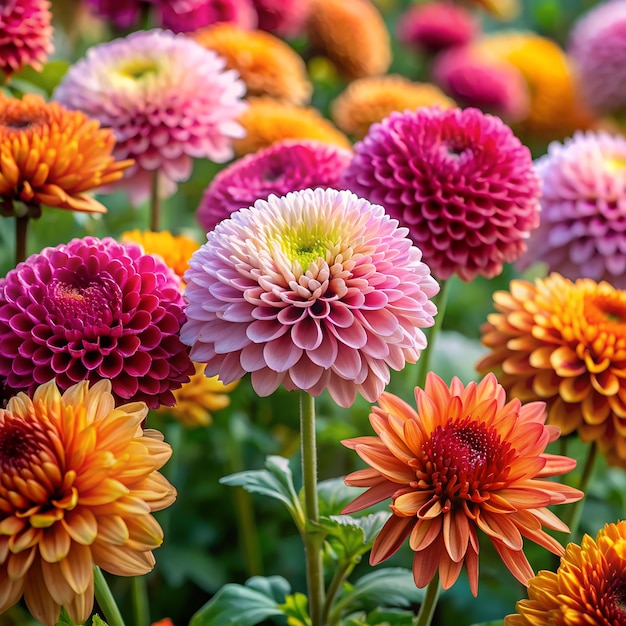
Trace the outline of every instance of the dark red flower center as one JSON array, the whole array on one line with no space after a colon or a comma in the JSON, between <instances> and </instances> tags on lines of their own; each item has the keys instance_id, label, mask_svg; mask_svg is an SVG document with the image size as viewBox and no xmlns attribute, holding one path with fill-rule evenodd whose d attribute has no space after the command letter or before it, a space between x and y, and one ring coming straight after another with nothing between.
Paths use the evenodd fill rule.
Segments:
<instances>
[{"instance_id":1,"label":"dark red flower center","mask_svg":"<svg viewBox=\"0 0 626 626\"><path fill-rule=\"evenodd\" d=\"M25 422L14 420L10 420L0 424L0 473L7 472L12 469L19 469L28 465L32 454L35 453L38 447L32 436L32 431Z\"/></svg>"},{"instance_id":2,"label":"dark red flower center","mask_svg":"<svg viewBox=\"0 0 626 626\"><path fill-rule=\"evenodd\" d=\"M626 620L626 580L619 577L616 577L611 583L607 593L606 604L611 614L610 617L616 619L615 624L623 624Z\"/></svg>"}]
</instances>

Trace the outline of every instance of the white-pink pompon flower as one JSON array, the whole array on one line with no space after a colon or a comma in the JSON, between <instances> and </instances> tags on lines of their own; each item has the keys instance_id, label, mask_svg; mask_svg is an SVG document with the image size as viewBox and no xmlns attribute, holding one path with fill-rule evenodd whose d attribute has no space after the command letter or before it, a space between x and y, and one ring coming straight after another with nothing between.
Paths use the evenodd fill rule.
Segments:
<instances>
[{"instance_id":1,"label":"white-pink pompon flower","mask_svg":"<svg viewBox=\"0 0 626 626\"><path fill-rule=\"evenodd\" d=\"M399 370L418 359L426 341L422 328L433 326L436 307L430 300L440 288L421 259L421 252L407 236L408 230L386 214L383 208L346 191L331 189L306 189L278 197L273 195L233 214L207 235L207 241L192 257L186 274L187 320L181 331L181 340L191 347L191 358L206 365L206 376L218 375L227 384L251 372L252 385L258 394L265 397L282 385L289 390L301 389L316 396L326 389L339 405L349 408L359 391L368 401L375 402L390 379L390 369Z\"/></svg>"}]
</instances>

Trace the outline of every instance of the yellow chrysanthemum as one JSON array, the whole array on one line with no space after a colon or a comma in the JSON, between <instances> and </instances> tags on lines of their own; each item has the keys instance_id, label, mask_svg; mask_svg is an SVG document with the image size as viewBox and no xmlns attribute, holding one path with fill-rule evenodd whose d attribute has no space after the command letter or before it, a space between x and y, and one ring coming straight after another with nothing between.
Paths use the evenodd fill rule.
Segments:
<instances>
[{"instance_id":1,"label":"yellow chrysanthemum","mask_svg":"<svg viewBox=\"0 0 626 626\"><path fill-rule=\"evenodd\" d=\"M379 122L394 111L413 110L422 106L439 105L442 109L454 106L454 101L448 97L437 87L429 83L418 83L396 74L383 76L367 77L353 81L331 104L331 116L336 125L343 131L357 139L364 137L373 123Z\"/></svg>"},{"instance_id":2,"label":"yellow chrysanthemum","mask_svg":"<svg viewBox=\"0 0 626 626\"><path fill-rule=\"evenodd\" d=\"M204 47L213 50L226 60L227 68L236 70L247 87L247 96L267 96L286 100L295 104L306 104L310 101L313 89L303 59L285 42L272 34L260 30L250 31L228 22L223 22L200 30L193 34L193 38Z\"/></svg>"},{"instance_id":3,"label":"yellow chrysanthemum","mask_svg":"<svg viewBox=\"0 0 626 626\"><path fill-rule=\"evenodd\" d=\"M29 94L20 99L7 97L0 94L0 199L5 213L12 214L13 202L19 201L32 206L44 205L83 212L106 212L106 208L88 194L91 190L120 179L125 169L132 165L132 160L116 161L112 154L115 143L115 136L109 128L101 128L98 121L89 118L81 112L67 110L56 102L46 103L40 96Z\"/></svg>"},{"instance_id":4,"label":"yellow chrysanthemum","mask_svg":"<svg viewBox=\"0 0 626 626\"><path fill-rule=\"evenodd\" d=\"M152 551L162 543L163 532L151 513L169 506L175 499L175 490L158 471L170 457L172 451L157 431L141 428L147 413L146 404L137 402L116 407L109 380L101 380L90 388L86 380L69 388L61 395L53 380L37 388L32 399L22 392L10 399L5 410L0 409L0 593L0 614L18 602L22 596L32 615L46 626L55 626L63 605L73 622L82 624L91 614L94 592L93 565L116 575L133 576L149 573L155 563Z\"/></svg>"},{"instance_id":5,"label":"yellow chrysanthemum","mask_svg":"<svg viewBox=\"0 0 626 626\"><path fill-rule=\"evenodd\" d=\"M497 313L490 314L482 329L482 343L491 350L476 366L479 372L494 371L507 393L524 401L542 400L548 404L548 422L559 427L563 435L577 431L583 441L597 441L601 449L610 455L609 460L626 467L626 291L615 289L610 283L583 279L572 282L553 272L547 279L536 279L534 284L523 280L513 280L508 291L497 291L493 297Z\"/></svg>"},{"instance_id":6,"label":"yellow chrysanthemum","mask_svg":"<svg viewBox=\"0 0 626 626\"><path fill-rule=\"evenodd\" d=\"M351 148L351 143L348 138L329 121L322 117L319 111L312 107L303 107L266 97L251 98L249 108L238 120L246 130L246 136L233 142L236 155L240 157L271 145L280 140L287 139L313 139L345 148Z\"/></svg>"},{"instance_id":7,"label":"yellow chrysanthemum","mask_svg":"<svg viewBox=\"0 0 626 626\"><path fill-rule=\"evenodd\" d=\"M575 626L584 624L590 626L621 626L626 623L626 520L608 524L598 532L595 541L588 535L584 536L580 545L572 543L568 545L556 573L549 571L542 571L528 582L528 599L517 602L516 607L517 614L505 616L505 626Z\"/></svg>"}]
</instances>

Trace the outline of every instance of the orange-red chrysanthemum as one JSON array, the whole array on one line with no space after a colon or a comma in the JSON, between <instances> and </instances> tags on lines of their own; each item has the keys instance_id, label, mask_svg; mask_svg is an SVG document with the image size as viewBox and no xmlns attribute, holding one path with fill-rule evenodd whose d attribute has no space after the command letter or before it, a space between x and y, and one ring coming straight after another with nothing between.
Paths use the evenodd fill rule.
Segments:
<instances>
[{"instance_id":1,"label":"orange-red chrysanthemum","mask_svg":"<svg viewBox=\"0 0 626 626\"><path fill-rule=\"evenodd\" d=\"M482 343L491 350L476 366L479 372L493 371L509 394L524 401L541 400L548 404L548 423L558 426L564 435L577 431L583 441L597 441L601 449L610 456L612 461L626 467L626 291L615 289L611 284L590 279L568 280L555 272L544 279L536 279L534 283L523 280L512 280L508 291L497 291L493 297L497 313L490 314L482 329Z\"/></svg>"},{"instance_id":2,"label":"orange-red chrysanthemum","mask_svg":"<svg viewBox=\"0 0 626 626\"><path fill-rule=\"evenodd\" d=\"M540 480L570 471L575 465L575 460L543 452L547 445L559 437L558 428L545 425L545 404L537 402L523 405L516 399L507 401L505 391L493 374L466 386L455 376L448 387L441 378L430 372L423 389L415 388L416 410L400 399L384 392L370 416L370 421L377 435L345 440L343 444L352 449L371 467L351 473L345 480L348 485L369 488L344 509L344 513L354 512L391 498L391 515L376 538L369 561L374 566L396 552L407 538L414 552L413 573L417 587L428 585L438 571L444 590L453 585L465 564L472 593L478 595L478 529L485 533L512 574L525 585L534 574L523 550L523 538L529 539L556 554L563 554L562 546L541 527L567 532L569 528L546 507L575 501L583 496L582 492L556 482Z\"/></svg>"},{"instance_id":3,"label":"orange-red chrysanthemum","mask_svg":"<svg viewBox=\"0 0 626 626\"><path fill-rule=\"evenodd\" d=\"M31 614L46 626L55 626L62 605L73 621L82 624L92 612L94 591L93 565L116 575L133 576L148 573L155 564L152 550L160 546L164 534L150 512L168 507L175 500L175 490L158 471L170 457L172 451L157 431L141 428L147 412L146 404L137 402L116 407L109 380L101 380L90 388L86 381L74 385L61 394L53 381L37 387L32 399L22 392L9 400L6 409L0 409L0 589L0 614L23 598Z\"/></svg>"},{"instance_id":4,"label":"orange-red chrysanthemum","mask_svg":"<svg viewBox=\"0 0 626 626\"><path fill-rule=\"evenodd\" d=\"M116 138L110 129L101 127L99 122L78 111L69 111L56 102L47 103L38 95L29 94L20 99L7 97L0 94L0 199L5 213L11 214L13 202L20 201L28 205L44 205L82 212L106 212L106 208L89 194L92 190L121 178L125 169L132 165L132 160L116 161L112 154Z\"/></svg>"},{"instance_id":5,"label":"orange-red chrysanthemum","mask_svg":"<svg viewBox=\"0 0 626 626\"><path fill-rule=\"evenodd\" d=\"M517 614L505 616L505 626L575 626L584 624L590 626L623 626L626 622L626 520L605 525L597 534L595 541L588 535L584 536L580 545L570 543L561 559L557 572L543 571L529 581L527 598L516 603Z\"/></svg>"}]
</instances>

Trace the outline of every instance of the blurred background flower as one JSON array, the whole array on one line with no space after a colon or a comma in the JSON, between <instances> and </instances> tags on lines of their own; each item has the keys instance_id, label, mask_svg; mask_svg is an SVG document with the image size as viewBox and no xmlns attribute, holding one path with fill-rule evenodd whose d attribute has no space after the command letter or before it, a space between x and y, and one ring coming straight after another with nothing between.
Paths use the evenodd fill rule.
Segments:
<instances>
[{"instance_id":1,"label":"blurred background flower","mask_svg":"<svg viewBox=\"0 0 626 626\"><path fill-rule=\"evenodd\" d=\"M310 0L252 0L254 6L258 15L258 28L276 35L280 37L289 39L297 37L303 34L306 22L310 9Z\"/></svg>"}]
</instances>

